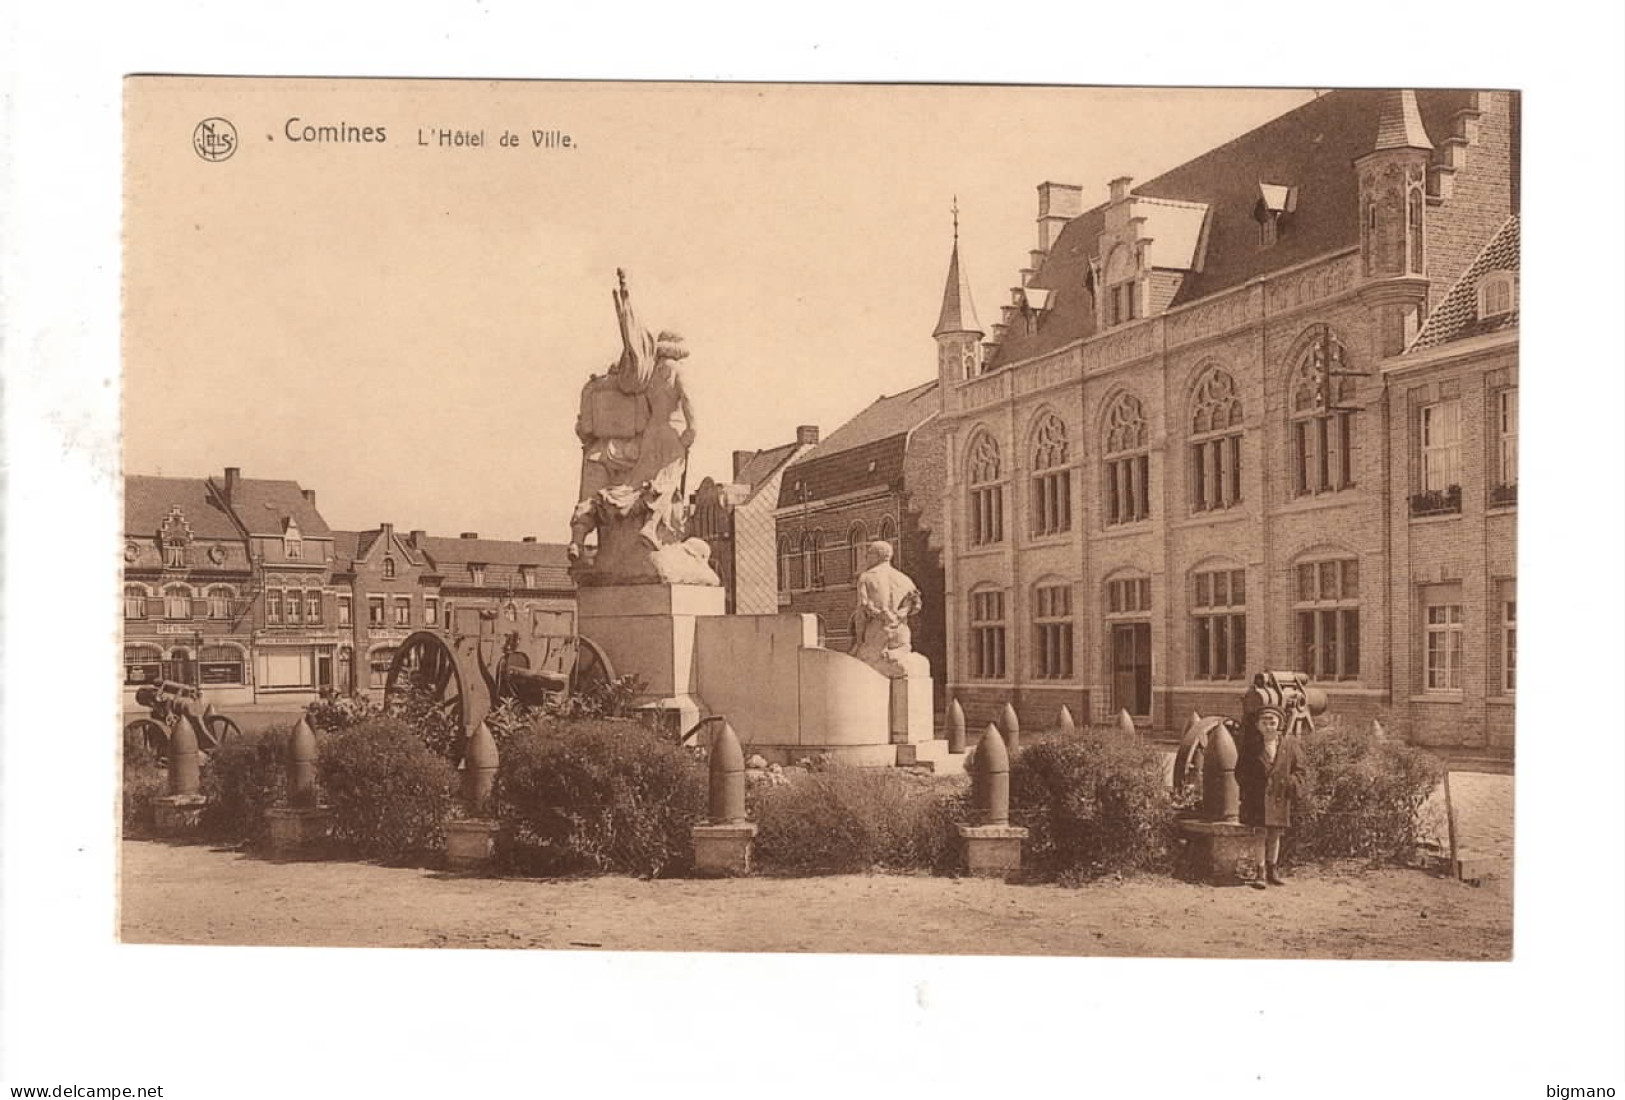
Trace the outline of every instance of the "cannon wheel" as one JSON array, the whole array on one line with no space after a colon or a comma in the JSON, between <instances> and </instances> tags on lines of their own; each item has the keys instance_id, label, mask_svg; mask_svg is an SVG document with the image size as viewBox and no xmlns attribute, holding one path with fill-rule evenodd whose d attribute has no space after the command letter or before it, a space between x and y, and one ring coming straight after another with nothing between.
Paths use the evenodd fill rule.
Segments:
<instances>
[{"instance_id":1,"label":"cannon wheel","mask_svg":"<svg viewBox=\"0 0 1625 1100\"><path fill-rule=\"evenodd\" d=\"M443 637L430 631L418 631L409 636L396 652L385 685L386 706L398 698L404 699L413 686L421 687L433 709L445 716L461 738L468 734L469 686L458 666L455 655Z\"/></svg>"},{"instance_id":2,"label":"cannon wheel","mask_svg":"<svg viewBox=\"0 0 1625 1100\"><path fill-rule=\"evenodd\" d=\"M216 751L228 742L241 737L241 730L233 720L223 715L212 715L204 718L204 726L207 733L212 738L212 743L206 746L200 746L204 751L211 752Z\"/></svg>"},{"instance_id":3,"label":"cannon wheel","mask_svg":"<svg viewBox=\"0 0 1625 1100\"><path fill-rule=\"evenodd\" d=\"M154 761L166 760L169 742L169 732L163 724L152 718L141 718L132 721L124 727L124 734L127 743L132 737L139 737L141 743Z\"/></svg>"},{"instance_id":4,"label":"cannon wheel","mask_svg":"<svg viewBox=\"0 0 1625 1100\"><path fill-rule=\"evenodd\" d=\"M579 637L575 662L570 670L569 689L569 699L575 699L584 694L605 688L616 679L613 667L604 651L595 642L585 637Z\"/></svg>"}]
</instances>

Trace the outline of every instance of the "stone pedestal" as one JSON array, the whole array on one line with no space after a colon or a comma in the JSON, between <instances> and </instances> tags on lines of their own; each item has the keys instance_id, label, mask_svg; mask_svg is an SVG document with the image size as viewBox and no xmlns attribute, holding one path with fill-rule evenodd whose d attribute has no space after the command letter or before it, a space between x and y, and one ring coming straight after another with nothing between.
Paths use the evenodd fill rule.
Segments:
<instances>
[{"instance_id":1,"label":"stone pedestal","mask_svg":"<svg viewBox=\"0 0 1625 1100\"><path fill-rule=\"evenodd\" d=\"M490 819L453 820L446 824L446 862L448 867L455 870L473 870L486 868L492 865L504 846L505 830L498 821Z\"/></svg>"},{"instance_id":2,"label":"stone pedestal","mask_svg":"<svg viewBox=\"0 0 1625 1100\"><path fill-rule=\"evenodd\" d=\"M582 586L577 592L579 632L603 648L617 676L636 676L644 681L644 691L633 700L637 707L677 713L679 726L686 733L703 715L697 693L695 626L697 618L725 614L725 592L721 586L653 583L649 584Z\"/></svg>"},{"instance_id":3,"label":"stone pedestal","mask_svg":"<svg viewBox=\"0 0 1625 1100\"><path fill-rule=\"evenodd\" d=\"M890 685L890 726L891 742L898 744L916 744L935 739L934 690L933 681L928 673L893 679Z\"/></svg>"},{"instance_id":4,"label":"stone pedestal","mask_svg":"<svg viewBox=\"0 0 1625 1100\"><path fill-rule=\"evenodd\" d=\"M1247 884L1257 878L1265 860L1265 830L1232 822L1188 820L1177 823L1185 845L1178 864L1181 877L1218 886Z\"/></svg>"},{"instance_id":5,"label":"stone pedestal","mask_svg":"<svg viewBox=\"0 0 1625 1100\"><path fill-rule=\"evenodd\" d=\"M284 807L272 807L265 812L269 835L269 850L272 855L293 855L312 850L325 844L331 833L331 811L318 807Z\"/></svg>"},{"instance_id":6,"label":"stone pedestal","mask_svg":"<svg viewBox=\"0 0 1625 1100\"><path fill-rule=\"evenodd\" d=\"M966 873L974 877L1007 878L1021 869L1022 844L1028 835L1027 828L1008 825L979 825L961 824L957 826Z\"/></svg>"},{"instance_id":7,"label":"stone pedestal","mask_svg":"<svg viewBox=\"0 0 1625 1100\"><path fill-rule=\"evenodd\" d=\"M694 869L697 874L709 876L741 876L749 873L751 849L758 827L754 823L743 822L717 825L695 825L691 832L694 851Z\"/></svg>"},{"instance_id":8,"label":"stone pedestal","mask_svg":"<svg viewBox=\"0 0 1625 1100\"><path fill-rule=\"evenodd\" d=\"M154 799L154 827L158 835L165 836L183 835L196 831L201 821L201 815L207 800L201 793L164 795Z\"/></svg>"}]
</instances>

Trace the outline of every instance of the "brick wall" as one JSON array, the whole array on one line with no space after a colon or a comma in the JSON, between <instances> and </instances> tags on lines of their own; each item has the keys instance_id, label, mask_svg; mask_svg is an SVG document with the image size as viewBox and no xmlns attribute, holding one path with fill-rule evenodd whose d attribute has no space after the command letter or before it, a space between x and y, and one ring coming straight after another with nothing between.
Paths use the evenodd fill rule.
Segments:
<instances>
[{"instance_id":1,"label":"brick wall","mask_svg":"<svg viewBox=\"0 0 1625 1100\"><path fill-rule=\"evenodd\" d=\"M1435 306L1514 210L1513 99L1519 93L1502 91L1477 92L1478 114L1476 124L1464 117L1458 118L1453 134L1431 134L1440 158L1455 144L1447 140L1456 134L1469 134L1474 140L1455 148L1453 155L1461 165L1452 175L1450 196L1435 204L1430 202L1427 211L1426 273L1430 280L1429 307Z\"/></svg>"}]
</instances>

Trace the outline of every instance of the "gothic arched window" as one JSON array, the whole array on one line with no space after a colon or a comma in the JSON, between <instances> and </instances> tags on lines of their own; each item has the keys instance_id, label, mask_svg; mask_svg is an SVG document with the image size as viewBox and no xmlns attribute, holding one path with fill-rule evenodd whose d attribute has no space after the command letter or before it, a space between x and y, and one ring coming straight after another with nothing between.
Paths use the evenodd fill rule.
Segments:
<instances>
[{"instance_id":1,"label":"gothic arched window","mask_svg":"<svg viewBox=\"0 0 1625 1100\"><path fill-rule=\"evenodd\" d=\"M994 544L1002 541L1002 467L998 442L989 434L983 431L973 439L969 452L967 471L970 488L969 501L971 544L977 546Z\"/></svg>"},{"instance_id":2,"label":"gothic arched window","mask_svg":"<svg viewBox=\"0 0 1625 1100\"><path fill-rule=\"evenodd\" d=\"M1104 520L1107 525L1117 525L1146 519L1149 515L1149 435L1142 405L1134 395L1122 393L1108 407L1104 427L1105 448L1104 475Z\"/></svg>"},{"instance_id":3,"label":"gothic arched window","mask_svg":"<svg viewBox=\"0 0 1625 1100\"><path fill-rule=\"evenodd\" d=\"M1034 473L1032 481L1031 533L1036 536L1052 535L1069 531L1071 524L1071 478L1068 434L1064 422L1055 413L1045 413L1040 419L1033 434L1032 465Z\"/></svg>"},{"instance_id":4,"label":"gothic arched window","mask_svg":"<svg viewBox=\"0 0 1625 1100\"><path fill-rule=\"evenodd\" d=\"M1241 451L1243 408L1234 378L1222 369L1212 368L1203 377L1193 394L1191 424L1191 498L1193 511L1207 511L1227 508L1242 502Z\"/></svg>"},{"instance_id":5,"label":"gothic arched window","mask_svg":"<svg viewBox=\"0 0 1625 1100\"><path fill-rule=\"evenodd\" d=\"M1328 332L1312 340L1297 359L1290 384L1289 410L1293 493L1299 495L1345 489L1354 485L1352 457L1355 420L1353 409L1342 407L1356 398L1356 378L1334 373L1346 369L1346 351L1336 337Z\"/></svg>"}]
</instances>

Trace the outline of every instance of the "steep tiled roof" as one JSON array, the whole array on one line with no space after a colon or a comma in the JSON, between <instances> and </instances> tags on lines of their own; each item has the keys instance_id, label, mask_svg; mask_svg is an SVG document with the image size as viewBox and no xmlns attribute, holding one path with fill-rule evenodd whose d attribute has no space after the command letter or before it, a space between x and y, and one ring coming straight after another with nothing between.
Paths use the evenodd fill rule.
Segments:
<instances>
[{"instance_id":1,"label":"steep tiled roof","mask_svg":"<svg viewBox=\"0 0 1625 1100\"><path fill-rule=\"evenodd\" d=\"M793 455L799 444L792 442L778 447L758 451L745 464L739 474L736 482L750 486L753 493L767 481L778 467Z\"/></svg>"},{"instance_id":2,"label":"steep tiled roof","mask_svg":"<svg viewBox=\"0 0 1625 1100\"><path fill-rule=\"evenodd\" d=\"M347 565L360 556L358 548L360 533L345 531L333 530L334 550L335 563L339 565Z\"/></svg>"},{"instance_id":3,"label":"steep tiled roof","mask_svg":"<svg viewBox=\"0 0 1625 1100\"><path fill-rule=\"evenodd\" d=\"M1493 271L1518 272L1520 256L1520 231L1518 215L1512 215L1469 266L1429 317L1408 350L1418 350L1517 326L1519 315L1516 294L1511 312L1484 319L1478 318L1478 284L1483 275Z\"/></svg>"},{"instance_id":4,"label":"steep tiled roof","mask_svg":"<svg viewBox=\"0 0 1625 1100\"><path fill-rule=\"evenodd\" d=\"M125 534L151 536L158 532L172 508L179 506L194 537L241 539L241 533L210 491L207 479L128 475L124 478Z\"/></svg>"},{"instance_id":5,"label":"steep tiled roof","mask_svg":"<svg viewBox=\"0 0 1625 1100\"><path fill-rule=\"evenodd\" d=\"M500 587L508 575L516 575L520 565L535 567L538 588L565 589L574 587L568 573L567 547L561 544L487 539L471 539L425 536L416 542L416 548L427 556L431 564L454 583L471 562L486 565L490 573L487 579L487 587Z\"/></svg>"},{"instance_id":6,"label":"steep tiled roof","mask_svg":"<svg viewBox=\"0 0 1625 1100\"><path fill-rule=\"evenodd\" d=\"M936 380L898 394L881 397L787 467L780 484L779 507L802 503L804 489L808 500L820 500L870 486L881 487L900 481L908 434L938 411Z\"/></svg>"},{"instance_id":7,"label":"steep tiled roof","mask_svg":"<svg viewBox=\"0 0 1625 1100\"><path fill-rule=\"evenodd\" d=\"M229 507L251 535L281 535L284 530L284 520L292 517L305 537L329 537L332 532L312 502L306 500L298 483L290 480L252 479L237 480L229 499ZM225 500L223 481L211 478L209 484Z\"/></svg>"},{"instance_id":8,"label":"steep tiled roof","mask_svg":"<svg viewBox=\"0 0 1625 1100\"><path fill-rule=\"evenodd\" d=\"M1206 204L1209 209L1203 269L1187 274L1170 306L1181 305L1240 285L1253 278L1358 244L1358 181L1351 162L1375 149L1386 103L1393 103L1393 93L1378 89L1349 89L1330 92L1186 163L1131 188L1132 196ZM1105 204L1086 211L1065 226L1030 285L1051 291L1051 305L1032 330L1017 323L995 353L990 368L1042 354L1094 333L1094 315L1085 288L1088 264L1104 225ZM1272 247L1261 248L1255 212L1261 183L1297 188L1297 204ZM1415 97L1416 116L1428 135L1449 135L1455 114L1473 104L1470 91L1419 91ZM1402 132L1407 124L1402 110L1399 119Z\"/></svg>"}]
</instances>

